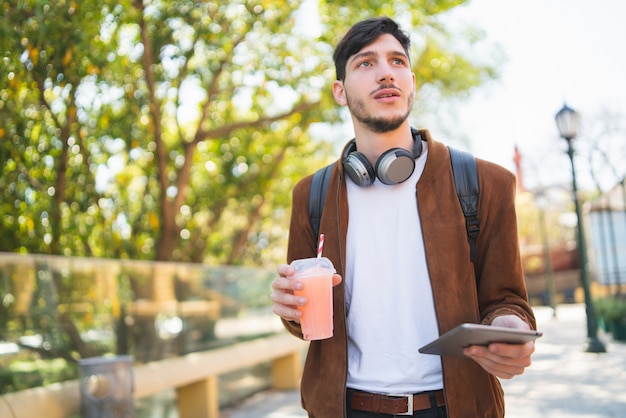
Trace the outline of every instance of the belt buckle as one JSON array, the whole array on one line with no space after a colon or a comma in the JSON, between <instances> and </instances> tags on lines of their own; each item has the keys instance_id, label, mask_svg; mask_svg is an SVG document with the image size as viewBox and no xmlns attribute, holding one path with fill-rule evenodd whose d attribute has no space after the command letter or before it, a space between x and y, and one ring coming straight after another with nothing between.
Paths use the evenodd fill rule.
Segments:
<instances>
[{"instance_id":1,"label":"belt buckle","mask_svg":"<svg viewBox=\"0 0 626 418\"><path fill-rule=\"evenodd\" d=\"M412 394L393 393L395 394L389 395L390 396L400 398L406 398L407 400L407 411L402 413L395 413L395 415L406 416L412 416L414 411L413 410L413 394Z\"/></svg>"}]
</instances>

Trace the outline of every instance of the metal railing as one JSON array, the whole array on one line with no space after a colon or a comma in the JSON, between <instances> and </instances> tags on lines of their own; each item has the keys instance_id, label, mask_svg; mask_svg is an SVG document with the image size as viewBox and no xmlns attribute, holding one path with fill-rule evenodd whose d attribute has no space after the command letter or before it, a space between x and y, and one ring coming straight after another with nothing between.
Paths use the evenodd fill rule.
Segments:
<instances>
[{"instance_id":1,"label":"metal railing","mask_svg":"<svg viewBox=\"0 0 626 418\"><path fill-rule=\"evenodd\" d=\"M297 386L303 342L286 334L278 318L271 313L270 285L276 273L273 269L202 265L179 263L0 253L0 418L21 418L41 416L48 418L75 418L80 408L80 393L84 388L77 372L78 363L84 359L130 356L135 378L134 398L135 413L145 413L163 399L170 405L175 394L180 417L216 417L219 408L271 384L278 388ZM256 374L254 379L240 378ZM240 379L235 386L230 382Z\"/></svg>"},{"instance_id":2,"label":"metal railing","mask_svg":"<svg viewBox=\"0 0 626 418\"><path fill-rule=\"evenodd\" d=\"M293 389L299 386L302 364L302 354L307 342L299 340L288 334L282 333L270 337L249 341L218 349L193 353L182 356L144 364L133 368L135 377L133 398L136 400L148 397L169 389L176 389L177 394L178 416L182 418L219 418L219 410L217 378L221 375L265 362L272 362L272 387L276 389ZM0 418L28 418L45 416L47 418L66 418L78 415L80 408L79 380L74 380L42 387L29 389L0 396Z\"/></svg>"}]
</instances>

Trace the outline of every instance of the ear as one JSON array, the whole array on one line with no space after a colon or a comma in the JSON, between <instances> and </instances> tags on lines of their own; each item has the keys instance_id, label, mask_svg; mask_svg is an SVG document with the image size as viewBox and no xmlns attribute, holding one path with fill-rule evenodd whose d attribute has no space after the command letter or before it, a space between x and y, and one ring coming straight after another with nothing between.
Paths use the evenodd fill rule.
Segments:
<instances>
[{"instance_id":1,"label":"ear","mask_svg":"<svg viewBox=\"0 0 626 418\"><path fill-rule=\"evenodd\" d=\"M345 93L345 89L342 81L338 80L337 80L333 82L333 95L335 100L339 105L343 106L347 105L347 102Z\"/></svg>"}]
</instances>

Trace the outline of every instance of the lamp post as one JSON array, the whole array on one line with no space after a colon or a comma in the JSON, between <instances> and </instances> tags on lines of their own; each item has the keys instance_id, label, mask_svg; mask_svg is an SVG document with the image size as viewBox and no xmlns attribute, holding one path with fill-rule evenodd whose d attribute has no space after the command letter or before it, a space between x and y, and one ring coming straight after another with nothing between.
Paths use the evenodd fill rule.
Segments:
<instances>
[{"instance_id":1,"label":"lamp post","mask_svg":"<svg viewBox=\"0 0 626 418\"><path fill-rule=\"evenodd\" d=\"M566 140L568 146L567 153L570 160L572 175L572 185L577 221L577 246L579 254L580 270L580 280L583 288L586 308L588 340L587 352L597 353L606 352L604 344L598 339L597 332L597 321L590 291L587 270L587 260L582 219L577 187L576 176L574 161L574 151L572 143L578 132L579 116L577 112L570 108L565 104L555 117L560 136Z\"/></svg>"}]
</instances>

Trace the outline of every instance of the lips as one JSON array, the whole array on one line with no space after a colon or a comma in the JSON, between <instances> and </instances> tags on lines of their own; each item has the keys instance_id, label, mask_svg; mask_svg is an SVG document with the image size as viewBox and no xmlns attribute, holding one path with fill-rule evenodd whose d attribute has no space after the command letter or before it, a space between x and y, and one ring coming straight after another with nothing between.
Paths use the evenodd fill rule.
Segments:
<instances>
[{"instance_id":1,"label":"lips","mask_svg":"<svg viewBox=\"0 0 626 418\"><path fill-rule=\"evenodd\" d=\"M373 97L375 99L382 99L398 97L400 96L399 92L395 89L387 88L376 91Z\"/></svg>"}]
</instances>

